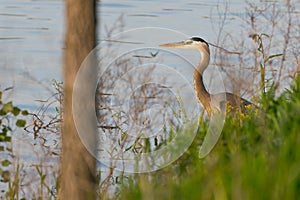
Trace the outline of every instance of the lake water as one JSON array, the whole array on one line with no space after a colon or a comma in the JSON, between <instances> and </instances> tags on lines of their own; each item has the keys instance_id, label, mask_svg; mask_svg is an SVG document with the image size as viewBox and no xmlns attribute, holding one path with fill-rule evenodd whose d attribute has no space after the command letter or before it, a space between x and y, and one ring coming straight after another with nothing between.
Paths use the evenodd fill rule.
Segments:
<instances>
[{"instance_id":1,"label":"lake water","mask_svg":"<svg viewBox=\"0 0 300 200\"><path fill-rule=\"evenodd\" d=\"M53 79L62 80L62 66L64 39L64 5L63 1L57 0L48 0L44 1L40 0L33 1L29 0L6 0L0 4L0 84L2 89L12 86L15 87L10 96L16 103L24 108L33 108L39 105L35 100L45 100L54 92L50 84ZM189 36L193 36L198 35L213 43L217 41L219 28L224 12L226 12L226 22L223 30L223 34L230 33L238 37L244 30L244 34L248 34L246 30L240 25L244 24L243 19L247 17L246 4L243 0L221 1L196 1L170 0L162 2L157 0L126 0L122 1L112 0L103 0L101 4L98 8L101 17L100 38L105 38L108 34L108 30L113 29L114 35L120 31L134 28L149 27L158 27L172 29L183 33ZM257 1L258 5L263 5L266 3ZM295 12L300 12L297 8Z\"/></svg>"}]
</instances>

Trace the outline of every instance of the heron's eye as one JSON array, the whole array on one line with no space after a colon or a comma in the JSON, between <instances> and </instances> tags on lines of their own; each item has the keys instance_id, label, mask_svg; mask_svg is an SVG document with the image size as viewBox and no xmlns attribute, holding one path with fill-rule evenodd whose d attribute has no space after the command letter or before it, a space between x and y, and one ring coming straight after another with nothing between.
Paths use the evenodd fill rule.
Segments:
<instances>
[{"instance_id":1,"label":"heron's eye","mask_svg":"<svg viewBox=\"0 0 300 200\"><path fill-rule=\"evenodd\" d=\"M186 40L184 43L188 45L193 43L193 41L191 40Z\"/></svg>"}]
</instances>

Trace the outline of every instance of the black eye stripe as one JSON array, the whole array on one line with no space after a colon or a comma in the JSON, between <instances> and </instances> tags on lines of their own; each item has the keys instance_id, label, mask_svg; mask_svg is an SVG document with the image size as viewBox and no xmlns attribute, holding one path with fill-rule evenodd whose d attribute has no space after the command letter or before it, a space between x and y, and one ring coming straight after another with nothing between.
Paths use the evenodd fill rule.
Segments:
<instances>
[{"instance_id":1,"label":"black eye stripe","mask_svg":"<svg viewBox=\"0 0 300 200\"><path fill-rule=\"evenodd\" d=\"M203 39L199 37L192 37L191 40L194 41L206 43L208 46L208 43Z\"/></svg>"}]
</instances>

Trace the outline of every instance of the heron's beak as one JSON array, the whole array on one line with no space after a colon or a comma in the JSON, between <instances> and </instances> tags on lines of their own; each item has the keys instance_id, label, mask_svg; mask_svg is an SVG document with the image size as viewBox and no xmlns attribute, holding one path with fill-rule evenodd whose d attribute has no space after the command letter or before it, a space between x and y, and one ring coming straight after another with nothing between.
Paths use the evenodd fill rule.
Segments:
<instances>
[{"instance_id":1,"label":"heron's beak","mask_svg":"<svg viewBox=\"0 0 300 200\"><path fill-rule=\"evenodd\" d=\"M185 46L185 45L184 41L180 41L182 42L169 43L163 44L158 45L161 47L168 47L177 48L181 48Z\"/></svg>"}]
</instances>

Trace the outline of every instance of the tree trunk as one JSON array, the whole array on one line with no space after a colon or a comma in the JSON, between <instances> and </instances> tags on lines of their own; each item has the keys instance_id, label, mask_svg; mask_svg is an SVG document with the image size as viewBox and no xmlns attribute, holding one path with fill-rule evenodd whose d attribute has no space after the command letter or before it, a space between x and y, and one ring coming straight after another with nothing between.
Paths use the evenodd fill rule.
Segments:
<instances>
[{"instance_id":1,"label":"tree trunk","mask_svg":"<svg viewBox=\"0 0 300 200\"><path fill-rule=\"evenodd\" d=\"M62 137L62 149L60 185L58 198L64 200L77 200L96 199L96 162L94 157L90 154L82 143L77 132L72 114L72 96L74 80L82 62L89 53L95 46L96 38L96 4L95 0L66 0L66 47L64 57L64 103Z\"/></svg>"}]
</instances>

